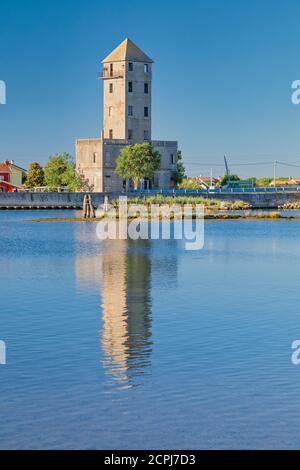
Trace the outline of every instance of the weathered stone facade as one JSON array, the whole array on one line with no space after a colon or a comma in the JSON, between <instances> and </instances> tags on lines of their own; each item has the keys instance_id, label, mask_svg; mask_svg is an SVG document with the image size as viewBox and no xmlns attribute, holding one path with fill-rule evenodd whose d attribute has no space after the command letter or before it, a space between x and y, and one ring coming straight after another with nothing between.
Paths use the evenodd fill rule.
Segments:
<instances>
[{"instance_id":1,"label":"weathered stone facade","mask_svg":"<svg viewBox=\"0 0 300 470\"><path fill-rule=\"evenodd\" d=\"M110 54L103 61L103 71L101 77L104 83L104 127L100 137L93 139L80 139L76 141L76 169L85 176L96 191L117 191L125 189L125 182L115 174L116 161L121 150L127 145L136 143L151 142L154 148L161 153L161 168L155 175L152 181L145 181L141 183L146 187L161 188L168 188L173 186L172 173L176 168L177 141L152 141L151 128L152 60L127 38Z\"/></svg>"}]
</instances>

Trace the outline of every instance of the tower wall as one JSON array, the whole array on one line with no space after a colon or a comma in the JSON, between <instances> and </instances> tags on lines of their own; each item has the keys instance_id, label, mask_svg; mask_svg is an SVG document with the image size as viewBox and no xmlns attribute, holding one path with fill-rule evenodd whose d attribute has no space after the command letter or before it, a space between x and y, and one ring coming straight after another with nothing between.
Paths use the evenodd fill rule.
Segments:
<instances>
[{"instance_id":1,"label":"tower wall","mask_svg":"<svg viewBox=\"0 0 300 470\"><path fill-rule=\"evenodd\" d=\"M76 142L76 170L81 174L88 180L89 184L93 186L93 191L97 192L101 192L104 190L103 177L103 143L102 139L78 139Z\"/></svg>"},{"instance_id":2,"label":"tower wall","mask_svg":"<svg viewBox=\"0 0 300 470\"><path fill-rule=\"evenodd\" d=\"M120 61L116 62L105 62L104 64L102 77L104 82L104 139L119 139L128 140L132 143L140 143L151 140L151 95L152 91L151 76L151 64L147 63L130 61Z\"/></svg>"},{"instance_id":3,"label":"tower wall","mask_svg":"<svg viewBox=\"0 0 300 470\"><path fill-rule=\"evenodd\" d=\"M109 63L105 63L103 67L103 72L102 76L104 84L103 89L103 114L104 126L103 130L105 139L124 139L126 130L126 80L125 76L126 64L125 60L120 62L112 63L113 67L113 70L111 74ZM110 135L110 130L112 130L112 135Z\"/></svg>"}]
</instances>

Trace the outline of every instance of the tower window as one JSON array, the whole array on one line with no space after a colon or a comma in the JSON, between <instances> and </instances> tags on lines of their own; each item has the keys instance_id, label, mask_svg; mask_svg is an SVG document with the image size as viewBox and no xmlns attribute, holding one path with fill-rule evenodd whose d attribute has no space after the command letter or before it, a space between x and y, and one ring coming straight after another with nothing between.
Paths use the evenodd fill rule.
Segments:
<instances>
[{"instance_id":1,"label":"tower window","mask_svg":"<svg viewBox=\"0 0 300 470\"><path fill-rule=\"evenodd\" d=\"M111 62L110 67L110 75L112 78L113 74L113 65Z\"/></svg>"},{"instance_id":2,"label":"tower window","mask_svg":"<svg viewBox=\"0 0 300 470\"><path fill-rule=\"evenodd\" d=\"M110 83L109 86L109 93L113 93L113 83Z\"/></svg>"},{"instance_id":3,"label":"tower window","mask_svg":"<svg viewBox=\"0 0 300 470\"><path fill-rule=\"evenodd\" d=\"M111 159L111 155L109 151L106 151L105 154L105 161L106 163L110 163Z\"/></svg>"},{"instance_id":4,"label":"tower window","mask_svg":"<svg viewBox=\"0 0 300 470\"><path fill-rule=\"evenodd\" d=\"M173 164L174 164L174 154L171 154L170 157L170 163Z\"/></svg>"},{"instance_id":5,"label":"tower window","mask_svg":"<svg viewBox=\"0 0 300 470\"><path fill-rule=\"evenodd\" d=\"M144 73L148 73L149 71L149 64L144 64Z\"/></svg>"},{"instance_id":6,"label":"tower window","mask_svg":"<svg viewBox=\"0 0 300 470\"><path fill-rule=\"evenodd\" d=\"M133 116L133 107L134 106L130 105L128 107L128 116Z\"/></svg>"},{"instance_id":7,"label":"tower window","mask_svg":"<svg viewBox=\"0 0 300 470\"><path fill-rule=\"evenodd\" d=\"M109 116L111 117L113 114L113 107L111 106L109 106L108 111Z\"/></svg>"},{"instance_id":8,"label":"tower window","mask_svg":"<svg viewBox=\"0 0 300 470\"><path fill-rule=\"evenodd\" d=\"M149 140L149 131L148 130L144 130L144 140L147 141Z\"/></svg>"},{"instance_id":9,"label":"tower window","mask_svg":"<svg viewBox=\"0 0 300 470\"><path fill-rule=\"evenodd\" d=\"M149 117L149 108L148 107L144 107L144 117Z\"/></svg>"},{"instance_id":10,"label":"tower window","mask_svg":"<svg viewBox=\"0 0 300 470\"><path fill-rule=\"evenodd\" d=\"M132 92L133 90L133 83L132 82L128 82L128 92Z\"/></svg>"},{"instance_id":11,"label":"tower window","mask_svg":"<svg viewBox=\"0 0 300 470\"><path fill-rule=\"evenodd\" d=\"M149 93L149 84L148 83L144 83L144 93L147 94Z\"/></svg>"},{"instance_id":12,"label":"tower window","mask_svg":"<svg viewBox=\"0 0 300 470\"><path fill-rule=\"evenodd\" d=\"M109 129L109 139L113 139L113 129Z\"/></svg>"},{"instance_id":13,"label":"tower window","mask_svg":"<svg viewBox=\"0 0 300 470\"><path fill-rule=\"evenodd\" d=\"M133 64L134 63L130 62L128 64L128 69L129 71L133 71Z\"/></svg>"},{"instance_id":14,"label":"tower window","mask_svg":"<svg viewBox=\"0 0 300 470\"><path fill-rule=\"evenodd\" d=\"M97 158L97 154L95 151L93 154L93 163L96 163Z\"/></svg>"},{"instance_id":15,"label":"tower window","mask_svg":"<svg viewBox=\"0 0 300 470\"><path fill-rule=\"evenodd\" d=\"M132 129L128 129L128 140L132 140L133 136L133 134Z\"/></svg>"}]
</instances>

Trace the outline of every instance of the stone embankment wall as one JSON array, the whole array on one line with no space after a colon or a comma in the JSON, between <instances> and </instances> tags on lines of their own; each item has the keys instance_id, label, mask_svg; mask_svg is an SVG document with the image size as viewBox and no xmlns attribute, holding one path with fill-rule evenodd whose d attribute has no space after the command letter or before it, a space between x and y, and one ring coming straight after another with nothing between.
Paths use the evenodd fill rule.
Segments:
<instances>
[{"instance_id":1,"label":"stone embankment wall","mask_svg":"<svg viewBox=\"0 0 300 470\"><path fill-rule=\"evenodd\" d=\"M256 192L250 193L218 193L208 196L211 198L227 201L241 200L249 203L252 207L257 208L276 208L290 202L300 201L300 192L295 191L291 192L255 193Z\"/></svg>"},{"instance_id":2,"label":"stone embankment wall","mask_svg":"<svg viewBox=\"0 0 300 470\"><path fill-rule=\"evenodd\" d=\"M83 204L83 198L85 193L79 193L58 192L54 193L0 193L0 209L28 209L37 208L41 209L76 208L82 208ZM224 192L207 195L207 193L199 194L194 194L195 197L200 196L228 201L241 200L246 201L256 208L275 208L290 202L300 201L300 192L294 192L250 193L242 192L226 193ZM104 193L91 193L93 205L96 206L104 202ZM109 200L119 197L120 193L109 193ZM133 193L127 193L128 197L133 197L138 194ZM170 192L164 193L170 196ZM181 191L178 195L183 195ZM193 194L187 194L189 197Z\"/></svg>"},{"instance_id":3,"label":"stone embankment wall","mask_svg":"<svg viewBox=\"0 0 300 470\"><path fill-rule=\"evenodd\" d=\"M47 209L56 208L54 209L63 208L82 208L83 204L83 198L85 193L72 193L66 192L44 193L23 193L0 193L0 208L4 209L8 208L19 209L30 209L34 208ZM102 204L104 199L103 193L92 193L93 205Z\"/></svg>"}]
</instances>

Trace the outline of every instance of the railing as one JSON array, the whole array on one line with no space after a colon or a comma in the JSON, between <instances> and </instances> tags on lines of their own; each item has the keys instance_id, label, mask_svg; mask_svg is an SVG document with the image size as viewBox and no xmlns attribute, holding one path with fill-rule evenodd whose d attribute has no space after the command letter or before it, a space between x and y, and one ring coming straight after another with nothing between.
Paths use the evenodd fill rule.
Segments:
<instances>
[{"instance_id":1,"label":"railing","mask_svg":"<svg viewBox=\"0 0 300 470\"><path fill-rule=\"evenodd\" d=\"M25 187L24 192L29 193L36 192L40 193L51 192L69 192L68 187L59 186L59 187L50 188L47 186L40 186L42 187L26 188Z\"/></svg>"},{"instance_id":2,"label":"railing","mask_svg":"<svg viewBox=\"0 0 300 470\"><path fill-rule=\"evenodd\" d=\"M137 193L160 194L209 194L216 194L223 193L221 194L240 193L265 193L300 192L300 186L296 186L294 187L277 187L273 188L268 187L250 188L231 188L227 189L217 188L212 190L200 189L195 190L189 189L141 189L132 191Z\"/></svg>"},{"instance_id":3,"label":"railing","mask_svg":"<svg viewBox=\"0 0 300 470\"><path fill-rule=\"evenodd\" d=\"M102 80L115 79L119 79L124 78L124 74L123 71L115 71L111 72L110 70L105 70L105 68L102 72L98 73L97 78Z\"/></svg>"}]
</instances>

